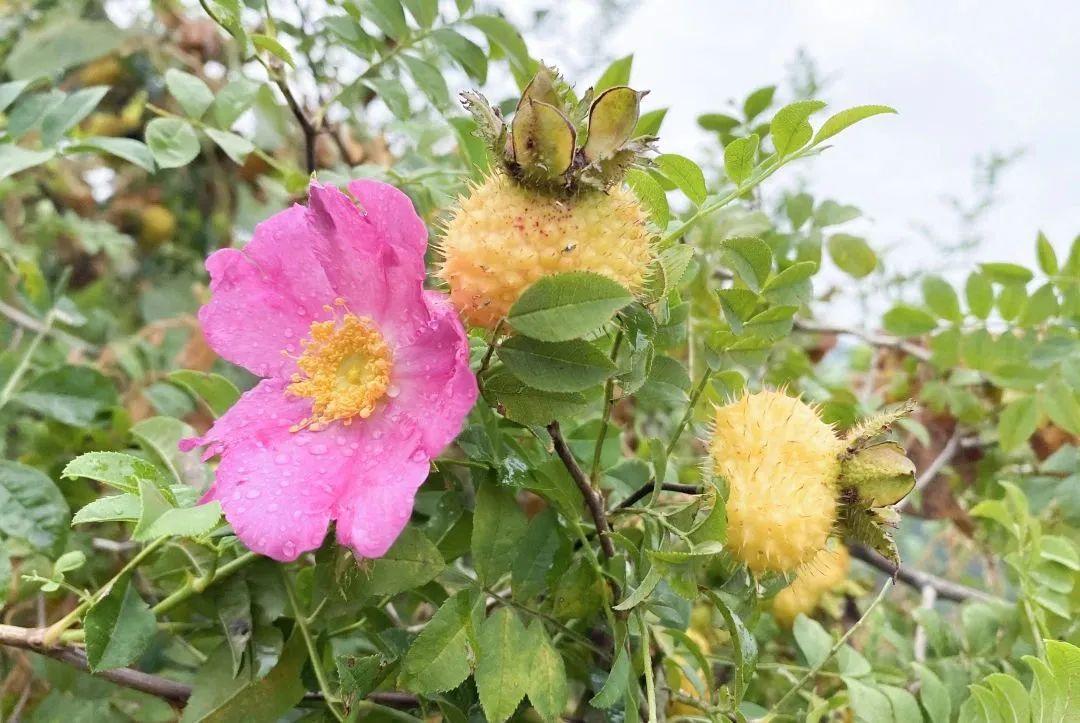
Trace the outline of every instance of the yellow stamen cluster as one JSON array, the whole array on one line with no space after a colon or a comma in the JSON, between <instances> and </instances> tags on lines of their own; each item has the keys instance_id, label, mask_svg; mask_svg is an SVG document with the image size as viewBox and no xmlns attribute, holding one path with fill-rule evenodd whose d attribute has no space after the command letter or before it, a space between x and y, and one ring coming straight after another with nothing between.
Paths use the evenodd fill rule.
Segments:
<instances>
[{"instance_id":1,"label":"yellow stamen cluster","mask_svg":"<svg viewBox=\"0 0 1080 723\"><path fill-rule=\"evenodd\" d=\"M330 422L341 421L347 425L356 417L366 418L372 414L378 403L391 389L391 355L388 345L370 319L346 313L339 318L311 324L309 337L302 342L304 351L297 361L300 373L294 374L287 391L292 395L312 398L312 416L292 429L309 428L315 430L325 428Z\"/></svg>"},{"instance_id":2,"label":"yellow stamen cluster","mask_svg":"<svg viewBox=\"0 0 1080 723\"><path fill-rule=\"evenodd\" d=\"M473 190L467 198L462 199L448 223L442 245L445 262L439 275L449 283L452 302L470 324L491 328L504 316L523 291L543 276L570 271L591 271L611 278L632 291L640 290L652 257L646 212L631 192L617 185L607 192L593 191L569 198L552 197L527 189L503 174L495 174Z\"/></svg>"},{"instance_id":3,"label":"yellow stamen cluster","mask_svg":"<svg viewBox=\"0 0 1080 723\"><path fill-rule=\"evenodd\" d=\"M726 507L728 523L728 550L754 572L790 572L807 562L824 546L837 514L836 482L839 472L839 456L842 446L830 426L821 421L815 409L781 392L767 390L749 395L716 410L714 431L710 444L710 453L715 472L726 480L729 491Z\"/></svg>"},{"instance_id":4,"label":"yellow stamen cluster","mask_svg":"<svg viewBox=\"0 0 1080 723\"><path fill-rule=\"evenodd\" d=\"M773 601L773 615L783 627L790 627L799 613L809 615L815 610L824 595L834 589L846 579L850 566L850 555L846 547L838 544L835 549L824 548L808 563L801 568L789 586L776 595Z\"/></svg>"}]
</instances>

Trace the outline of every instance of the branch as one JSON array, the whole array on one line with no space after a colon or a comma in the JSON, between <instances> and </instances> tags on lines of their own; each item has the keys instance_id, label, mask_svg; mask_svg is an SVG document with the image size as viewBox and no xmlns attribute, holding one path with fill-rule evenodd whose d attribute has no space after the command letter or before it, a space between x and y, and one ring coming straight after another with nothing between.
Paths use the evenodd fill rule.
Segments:
<instances>
[{"instance_id":1,"label":"branch","mask_svg":"<svg viewBox=\"0 0 1080 723\"><path fill-rule=\"evenodd\" d=\"M615 509L620 510L630 507L652 492L657 482L653 479L640 487L624 500L617 505ZM676 492L684 494L693 495L701 494L703 490L700 486L684 484L665 483L660 486L663 491Z\"/></svg>"},{"instance_id":2,"label":"branch","mask_svg":"<svg viewBox=\"0 0 1080 723\"><path fill-rule=\"evenodd\" d=\"M291 111L300 125L305 140L305 161L308 174L313 173L316 169L316 139L319 131L312 123L292 92L283 76L275 81L282 92Z\"/></svg>"},{"instance_id":3,"label":"branch","mask_svg":"<svg viewBox=\"0 0 1080 723\"><path fill-rule=\"evenodd\" d=\"M606 557L610 559L616 555L610 536L610 528L607 519L603 500L590 483L588 478L577 462L563 438L557 421L552 421L547 427L556 452L581 492L592 516L598 533L601 547Z\"/></svg>"},{"instance_id":4,"label":"branch","mask_svg":"<svg viewBox=\"0 0 1080 723\"><path fill-rule=\"evenodd\" d=\"M848 548L852 556L920 591L928 587L934 589L940 598L957 602L976 600L989 603L1003 603L1008 601L986 592L944 579L928 573L903 565L897 565L876 552L860 544L851 544Z\"/></svg>"},{"instance_id":5,"label":"branch","mask_svg":"<svg viewBox=\"0 0 1080 723\"><path fill-rule=\"evenodd\" d=\"M118 685L149 694L178 705L185 705L192 693L192 686L130 668L118 668L91 673L84 650L75 646L63 645L48 647L43 644L44 630L24 628L0 624L0 644L41 654ZM398 709L411 709L419 706L418 697L403 692L387 691L370 693L364 700ZM308 692L304 698L314 700L324 700L321 694Z\"/></svg>"},{"instance_id":6,"label":"branch","mask_svg":"<svg viewBox=\"0 0 1080 723\"><path fill-rule=\"evenodd\" d=\"M911 493L921 491L933 481L937 476L952 460L960 449L962 436L958 425L955 429L943 448L918 479Z\"/></svg>"},{"instance_id":7,"label":"branch","mask_svg":"<svg viewBox=\"0 0 1080 723\"><path fill-rule=\"evenodd\" d=\"M876 346L896 349L925 362L929 361L932 355L929 350L898 337L884 334L880 334L857 328L825 325L806 320L796 319L793 326L796 330L813 333L833 334L854 336L872 345Z\"/></svg>"},{"instance_id":8,"label":"branch","mask_svg":"<svg viewBox=\"0 0 1080 723\"><path fill-rule=\"evenodd\" d=\"M12 322L26 329L52 337L65 343L71 348L84 354L91 355L97 354L100 350L97 346L74 335L57 328L46 326L43 322L4 302L0 302L0 313ZM61 313L57 312L55 320L66 324L67 320Z\"/></svg>"}]
</instances>

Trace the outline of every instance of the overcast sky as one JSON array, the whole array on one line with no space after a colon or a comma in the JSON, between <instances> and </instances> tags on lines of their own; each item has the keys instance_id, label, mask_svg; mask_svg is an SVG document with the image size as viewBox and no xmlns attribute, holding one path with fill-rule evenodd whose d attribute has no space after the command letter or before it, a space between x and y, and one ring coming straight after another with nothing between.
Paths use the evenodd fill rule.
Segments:
<instances>
[{"instance_id":1,"label":"overcast sky","mask_svg":"<svg viewBox=\"0 0 1080 723\"><path fill-rule=\"evenodd\" d=\"M850 130L806 172L815 193L859 206L871 220L860 229L878 246L897 245L896 264L920 261L936 250L914 228L925 223L945 236L955 235L955 215L942 198L950 193L971 200L974 158L1022 148L1025 153L1003 173L1000 186L1001 201L979 226L987 240L971 259L1032 262L1035 233L1042 228L1062 255L1080 229L1080 80L1080 6L1066 0L1021 3L992 0L640 0L603 47L611 58L634 52L633 85L651 89L648 107L671 106L662 134L661 149L693 155L709 140L694 122L698 114L718 110L755 87L783 80L798 49L803 47L831 80L824 94L832 110L863 103L884 103L899 109L900 116L874 118ZM528 37L533 52L558 64L568 52L564 36ZM589 24L595 4L581 0L564 5L572 22ZM793 183L800 170L788 170L769 183Z\"/></svg>"}]
</instances>

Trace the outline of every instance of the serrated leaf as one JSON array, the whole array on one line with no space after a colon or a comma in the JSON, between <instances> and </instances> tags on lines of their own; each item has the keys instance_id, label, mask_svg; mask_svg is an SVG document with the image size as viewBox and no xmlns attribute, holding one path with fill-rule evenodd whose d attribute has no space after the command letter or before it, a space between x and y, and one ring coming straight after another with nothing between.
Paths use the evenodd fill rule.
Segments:
<instances>
[{"instance_id":1,"label":"serrated leaf","mask_svg":"<svg viewBox=\"0 0 1080 723\"><path fill-rule=\"evenodd\" d=\"M481 84L486 83L488 70L488 60L484 49L456 31L449 28L438 28L429 35L431 40L444 48L449 55L453 58L472 79Z\"/></svg>"},{"instance_id":2,"label":"serrated leaf","mask_svg":"<svg viewBox=\"0 0 1080 723\"><path fill-rule=\"evenodd\" d=\"M145 141L158 166L164 169L177 168L188 164L198 156L200 149L198 137L195 131L186 120L175 118L155 118L148 123L145 130Z\"/></svg>"},{"instance_id":3,"label":"serrated leaf","mask_svg":"<svg viewBox=\"0 0 1080 723\"><path fill-rule=\"evenodd\" d=\"M70 94L60 103L45 114L41 121L41 144L45 147L50 147L56 144L65 133L89 115L100 102L109 89L106 85L81 89Z\"/></svg>"},{"instance_id":4,"label":"serrated leaf","mask_svg":"<svg viewBox=\"0 0 1080 723\"><path fill-rule=\"evenodd\" d=\"M919 308L904 304L898 304L883 315L883 324L886 330L898 336L906 337L919 336L930 332L937 328L937 321L931 314Z\"/></svg>"},{"instance_id":5,"label":"serrated leaf","mask_svg":"<svg viewBox=\"0 0 1080 723\"><path fill-rule=\"evenodd\" d=\"M930 723L950 723L951 704L948 690L939 677L931 670L923 665L914 663L920 682L920 688L919 695L921 704Z\"/></svg>"},{"instance_id":6,"label":"serrated leaf","mask_svg":"<svg viewBox=\"0 0 1080 723\"><path fill-rule=\"evenodd\" d=\"M143 533L139 539L148 540L166 536L189 537L201 537L212 531L219 525L222 513L220 503L215 500L195 507L168 509L155 519Z\"/></svg>"},{"instance_id":7,"label":"serrated leaf","mask_svg":"<svg viewBox=\"0 0 1080 723\"><path fill-rule=\"evenodd\" d=\"M526 683L526 692L530 702L542 719L549 721L558 721L569 699L569 689L563 656L557 651L547 634L541 621L537 619L532 622L526 631L527 644L526 651L522 656L529 661L529 673Z\"/></svg>"},{"instance_id":8,"label":"serrated leaf","mask_svg":"<svg viewBox=\"0 0 1080 723\"><path fill-rule=\"evenodd\" d=\"M189 117L197 119L201 117L214 101L214 94L201 78L175 68L170 68L165 72L164 79L168 90L179 103Z\"/></svg>"},{"instance_id":9,"label":"serrated leaf","mask_svg":"<svg viewBox=\"0 0 1080 723\"><path fill-rule=\"evenodd\" d=\"M825 107L826 103L816 100L803 100L788 105L780 109L774 116L770 124L770 132L777 155L782 158L799 150L811 140L812 129L807 119L815 112Z\"/></svg>"},{"instance_id":10,"label":"serrated leaf","mask_svg":"<svg viewBox=\"0 0 1080 723\"><path fill-rule=\"evenodd\" d=\"M814 146L834 136L857 122L876 115L885 114L896 114L896 110L888 106L880 105L865 105L854 107L838 112L826 120L819 129L813 140Z\"/></svg>"},{"instance_id":11,"label":"serrated leaf","mask_svg":"<svg viewBox=\"0 0 1080 723\"><path fill-rule=\"evenodd\" d=\"M615 364L593 344L580 340L573 340L562 342L544 342L522 336L516 336L510 338L498 348L498 357L517 378L535 389L553 392L577 392L600 384L615 371Z\"/></svg>"},{"instance_id":12,"label":"serrated leaf","mask_svg":"<svg viewBox=\"0 0 1080 723\"><path fill-rule=\"evenodd\" d=\"M25 540L33 548L52 554L61 550L67 534L69 508L63 495L50 478L35 468L7 460L0 460L0 530L5 536Z\"/></svg>"},{"instance_id":13,"label":"serrated leaf","mask_svg":"<svg viewBox=\"0 0 1080 723\"><path fill-rule=\"evenodd\" d=\"M97 481L124 492L131 493L138 493L140 480L147 480L164 489L168 487L168 481L157 467L146 460L119 452L102 451L86 453L69 462L60 475L67 479L85 478Z\"/></svg>"},{"instance_id":14,"label":"serrated leaf","mask_svg":"<svg viewBox=\"0 0 1080 723\"><path fill-rule=\"evenodd\" d=\"M203 400L216 418L223 414L239 399L240 393L234 384L226 378L216 374L192 370L177 370L167 375L170 381L184 388L194 396Z\"/></svg>"},{"instance_id":15,"label":"serrated leaf","mask_svg":"<svg viewBox=\"0 0 1080 723\"><path fill-rule=\"evenodd\" d=\"M693 160L677 154L663 154L656 157L654 161L661 173L675 184L691 202L698 206L704 202L707 192L704 176L699 166Z\"/></svg>"},{"instance_id":16,"label":"serrated leaf","mask_svg":"<svg viewBox=\"0 0 1080 723\"><path fill-rule=\"evenodd\" d=\"M249 36L252 43L257 49L262 50L269 53L290 67L295 68L295 61L292 55L284 45L274 37L264 34L256 33Z\"/></svg>"},{"instance_id":17,"label":"serrated leaf","mask_svg":"<svg viewBox=\"0 0 1080 723\"><path fill-rule=\"evenodd\" d=\"M828 250L830 256L838 268L855 278L864 278L874 271L878 264L877 256L864 239L850 234L840 233L831 236L828 241Z\"/></svg>"},{"instance_id":18,"label":"serrated leaf","mask_svg":"<svg viewBox=\"0 0 1080 723\"><path fill-rule=\"evenodd\" d=\"M999 417L998 428L999 444L1004 451L1010 451L1021 445L1034 434L1038 421L1038 406L1036 397L1029 395L1013 400L1004 407Z\"/></svg>"},{"instance_id":19,"label":"serrated leaf","mask_svg":"<svg viewBox=\"0 0 1080 723\"><path fill-rule=\"evenodd\" d=\"M724 147L724 167L729 180L737 186L741 185L752 173L756 160L760 139L756 133L751 135L734 139Z\"/></svg>"},{"instance_id":20,"label":"serrated leaf","mask_svg":"<svg viewBox=\"0 0 1080 723\"><path fill-rule=\"evenodd\" d=\"M510 571L517 552L517 546L526 531L527 521L510 488L499 485L490 479L478 487L473 523L473 529L471 546L473 561L478 577L483 584L494 584L498 578Z\"/></svg>"},{"instance_id":21,"label":"serrated leaf","mask_svg":"<svg viewBox=\"0 0 1080 723\"><path fill-rule=\"evenodd\" d=\"M536 515L530 521L516 553L511 568L511 587L515 599L527 600L541 593L547 589L557 554L562 546L557 519L553 509L549 508Z\"/></svg>"},{"instance_id":22,"label":"serrated leaf","mask_svg":"<svg viewBox=\"0 0 1080 723\"><path fill-rule=\"evenodd\" d=\"M556 342L578 338L599 328L611 318L613 314L633 301L633 296L618 283L607 277L591 272L578 271L545 276L529 287L511 307L508 320L515 330L524 335L543 341Z\"/></svg>"},{"instance_id":23,"label":"serrated leaf","mask_svg":"<svg viewBox=\"0 0 1080 723\"><path fill-rule=\"evenodd\" d=\"M363 588L366 593L373 595L393 595L424 584L438 576L445 568L445 562L437 547L423 532L412 526L407 526L392 546L383 557L372 560L364 578Z\"/></svg>"},{"instance_id":24,"label":"serrated leaf","mask_svg":"<svg viewBox=\"0 0 1080 723\"><path fill-rule=\"evenodd\" d=\"M204 130L214 143L226 153L232 161L240 165L244 163L248 155L255 150L255 145L249 140L229 131L224 131L207 127Z\"/></svg>"},{"instance_id":25,"label":"serrated leaf","mask_svg":"<svg viewBox=\"0 0 1080 723\"><path fill-rule=\"evenodd\" d=\"M488 720L497 723L504 721L515 711L530 685L531 660L522 654L528 643L525 630L513 609L506 607L497 608L481 625L479 632L479 652L475 678L481 704Z\"/></svg>"},{"instance_id":26,"label":"serrated leaf","mask_svg":"<svg viewBox=\"0 0 1080 723\"><path fill-rule=\"evenodd\" d=\"M652 220L658 228L665 229L670 221L670 209L666 194L659 182L648 173L639 169L631 169L625 176L626 183L647 209Z\"/></svg>"},{"instance_id":27,"label":"serrated leaf","mask_svg":"<svg viewBox=\"0 0 1080 723\"><path fill-rule=\"evenodd\" d=\"M71 521L71 525L110 521L134 521L138 519L140 512L140 503L137 495L125 493L118 495L114 495L102 497L89 503L76 512Z\"/></svg>"},{"instance_id":28,"label":"serrated leaf","mask_svg":"<svg viewBox=\"0 0 1080 723\"><path fill-rule=\"evenodd\" d=\"M461 591L446 600L416 638L405 657L402 670L402 680L410 690L427 695L446 691L457 687L471 673L470 661L476 661L476 631L473 627L474 610L476 606L475 596L470 591Z\"/></svg>"},{"instance_id":29,"label":"serrated leaf","mask_svg":"<svg viewBox=\"0 0 1080 723\"><path fill-rule=\"evenodd\" d=\"M621 699L629 684L629 677L631 673L631 665L625 647L620 647L605 683L589 702L591 706L601 709L608 709L612 707Z\"/></svg>"},{"instance_id":30,"label":"serrated leaf","mask_svg":"<svg viewBox=\"0 0 1080 723\"><path fill-rule=\"evenodd\" d=\"M482 392L485 399L507 418L524 425L545 425L553 420L579 412L587 402L586 397L578 392L546 392L532 388L517 378L505 368L499 368L484 378Z\"/></svg>"},{"instance_id":31,"label":"serrated leaf","mask_svg":"<svg viewBox=\"0 0 1080 723\"><path fill-rule=\"evenodd\" d=\"M414 81L420 89L437 109L446 109L450 104L450 94L445 80L441 71L431 63L411 55L403 54L398 57L403 62Z\"/></svg>"},{"instance_id":32,"label":"serrated leaf","mask_svg":"<svg viewBox=\"0 0 1080 723\"><path fill-rule=\"evenodd\" d=\"M760 292L771 272L772 264L772 250L764 241L755 237L736 237L725 239L721 244L721 257L725 265L729 267L745 285L755 292Z\"/></svg>"},{"instance_id":33,"label":"serrated leaf","mask_svg":"<svg viewBox=\"0 0 1080 723\"><path fill-rule=\"evenodd\" d=\"M623 611L631 609L643 603L657 586L661 580L666 568L661 561L655 561L637 587L632 590L623 601L614 606L615 610Z\"/></svg>"},{"instance_id":34,"label":"serrated leaf","mask_svg":"<svg viewBox=\"0 0 1080 723\"><path fill-rule=\"evenodd\" d=\"M113 383L98 370L85 366L61 366L44 372L36 377L13 397L18 403L52 419L71 426L91 426L103 412L117 404L119 399Z\"/></svg>"},{"instance_id":35,"label":"serrated leaf","mask_svg":"<svg viewBox=\"0 0 1080 723\"><path fill-rule=\"evenodd\" d=\"M772 104L776 89L775 85L760 87L749 94L744 101L743 106L743 112L747 123L749 123Z\"/></svg>"},{"instance_id":36,"label":"serrated leaf","mask_svg":"<svg viewBox=\"0 0 1080 723\"><path fill-rule=\"evenodd\" d=\"M81 152L103 152L120 158L136 165L150 173L154 173L155 167L154 158L149 148L143 143L137 140L128 138L96 137L81 138L80 140L64 148L64 152L68 155Z\"/></svg>"},{"instance_id":37,"label":"serrated leaf","mask_svg":"<svg viewBox=\"0 0 1080 723\"><path fill-rule=\"evenodd\" d=\"M130 577L126 576L115 582L105 595L89 608L84 621L87 659L91 671L95 672L129 665L146 651L157 632L155 615L130 582Z\"/></svg>"}]
</instances>

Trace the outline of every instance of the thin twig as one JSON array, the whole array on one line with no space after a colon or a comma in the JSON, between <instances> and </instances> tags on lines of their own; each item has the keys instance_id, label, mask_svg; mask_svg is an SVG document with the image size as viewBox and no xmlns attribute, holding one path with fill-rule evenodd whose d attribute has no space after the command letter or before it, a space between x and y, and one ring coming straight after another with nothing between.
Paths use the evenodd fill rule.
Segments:
<instances>
[{"instance_id":1,"label":"thin twig","mask_svg":"<svg viewBox=\"0 0 1080 723\"><path fill-rule=\"evenodd\" d=\"M986 592L944 579L902 564L898 566L878 553L862 545L855 544L848 547L852 556L920 591L926 587L934 588L939 598L957 602L976 600L991 603L1007 603L1003 599Z\"/></svg>"},{"instance_id":2,"label":"thin twig","mask_svg":"<svg viewBox=\"0 0 1080 723\"><path fill-rule=\"evenodd\" d=\"M915 630L913 644L913 656L915 661L921 663L925 662L928 642L928 635L926 629L922 624L918 624ZM937 598L937 590L931 586L925 586L922 590L920 606L921 609L931 610Z\"/></svg>"},{"instance_id":3,"label":"thin twig","mask_svg":"<svg viewBox=\"0 0 1080 723\"><path fill-rule=\"evenodd\" d=\"M310 120L292 92L285 78L280 76L275 78L275 82L283 94L292 113L299 123L304 137L305 147L305 160L307 171L311 175L316 169L316 142L318 130Z\"/></svg>"},{"instance_id":4,"label":"thin twig","mask_svg":"<svg viewBox=\"0 0 1080 723\"><path fill-rule=\"evenodd\" d=\"M943 448L926 469L918 478L911 493L919 492L929 485L946 466L953 460L960 448L962 436L959 425L955 429Z\"/></svg>"},{"instance_id":5,"label":"thin twig","mask_svg":"<svg viewBox=\"0 0 1080 723\"><path fill-rule=\"evenodd\" d=\"M615 556L614 546L610 538L610 527L607 520L604 503L598 492L592 487L587 476L581 468L566 443L562 435L557 421L552 421L547 427L556 452L581 492L595 524L599 538L601 547L606 557L610 559Z\"/></svg>"},{"instance_id":6,"label":"thin twig","mask_svg":"<svg viewBox=\"0 0 1080 723\"><path fill-rule=\"evenodd\" d=\"M852 327L826 325L802 319L796 319L794 325L796 330L812 333L821 333L854 336L874 346L897 349L924 362L931 360L931 352L927 349L895 336L880 334Z\"/></svg>"},{"instance_id":7,"label":"thin twig","mask_svg":"<svg viewBox=\"0 0 1080 723\"><path fill-rule=\"evenodd\" d=\"M13 323L28 330L41 333L63 342L76 351L88 355L96 355L99 351L99 347L74 335L52 326L48 326L42 321L0 300L0 313ZM58 310L55 316L55 321L62 323L67 323L67 318Z\"/></svg>"},{"instance_id":8,"label":"thin twig","mask_svg":"<svg viewBox=\"0 0 1080 723\"><path fill-rule=\"evenodd\" d=\"M646 496L652 492L655 485L655 480L651 480L636 490L628 497L617 505L615 509L619 510L631 507ZM665 483L660 486L662 491L676 492L684 494L694 495L702 493L703 489L695 485L670 483Z\"/></svg>"}]
</instances>

